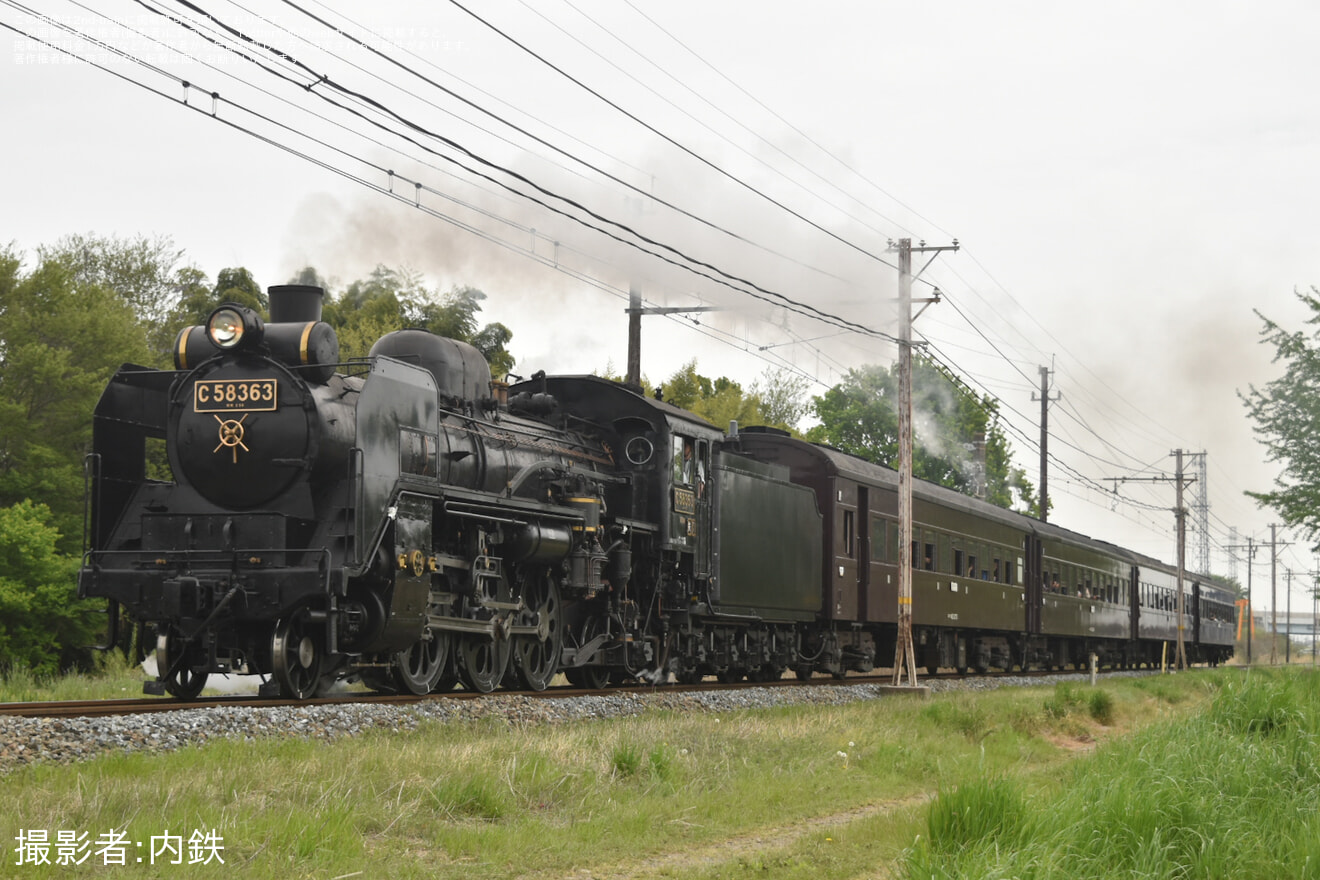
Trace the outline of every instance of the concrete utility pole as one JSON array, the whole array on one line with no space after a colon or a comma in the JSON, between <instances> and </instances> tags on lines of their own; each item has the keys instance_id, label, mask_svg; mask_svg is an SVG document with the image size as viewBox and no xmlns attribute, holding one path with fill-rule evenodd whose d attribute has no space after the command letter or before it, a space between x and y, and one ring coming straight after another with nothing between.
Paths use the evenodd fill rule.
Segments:
<instances>
[{"instance_id":1,"label":"concrete utility pole","mask_svg":"<svg viewBox=\"0 0 1320 880\"><path fill-rule=\"evenodd\" d=\"M1173 479L1176 487L1176 504L1174 510L1177 528L1177 640L1175 669L1185 669L1187 665L1185 650L1185 617L1184 594L1185 568L1185 523L1187 511L1183 504L1183 491L1186 484L1195 480L1184 477L1183 469L1183 450L1179 449L1170 453L1176 458L1176 474ZM1111 478L1115 483L1115 492L1119 482L1168 482L1170 477L1161 475L1157 477L1123 477Z\"/></svg>"},{"instance_id":2,"label":"concrete utility pole","mask_svg":"<svg viewBox=\"0 0 1320 880\"><path fill-rule=\"evenodd\" d=\"M1313 586L1311 591L1313 598L1313 615L1312 648L1313 667L1317 666L1317 642L1320 638L1320 569L1313 573Z\"/></svg>"},{"instance_id":3,"label":"concrete utility pole","mask_svg":"<svg viewBox=\"0 0 1320 880\"><path fill-rule=\"evenodd\" d=\"M899 556L898 627L892 682L894 687L901 686L905 672L908 686L916 686L915 652L912 634L912 562L911 549L913 532L912 517L912 328L912 284L915 277L912 273L912 252L929 252L935 255L944 250L957 250L959 246L956 240L949 246L926 246L924 241L914 248L909 237L889 246L898 253L899 283L898 317L899 321L898 361L899 383L898 419L899 423L899 477L898 482ZM923 300L924 306L940 300L936 289L934 297Z\"/></svg>"},{"instance_id":4,"label":"concrete utility pole","mask_svg":"<svg viewBox=\"0 0 1320 880\"><path fill-rule=\"evenodd\" d=\"M1039 479L1040 491L1039 499L1040 517L1042 522L1048 521L1048 490L1047 486L1048 468L1048 404L1061 398L1061 392L1051 397L1049 391L1049 377L1052 372L1048 367L1039 367L1041 385L1039 398L1033 392L1032 401L1039 399L1041 404L1040 429L1040 475Z\"/></svg>"},{"instance_id":5,"label":"concrete utility pole","mask_svg":"<svg viewBox=\"0 0 1320 880\"><path fill-rule=\"evenodd\" d=\"M1287 568L1286 573L1287 586L1286 601L1285 630L1285 665L1290 665L1291 629L1291 594L1292 570Z\"/></svg>"},{"instance_id":6,"label":"concrete utility pole","mask_svg":"<svg viewBox=\"0 0 1320 880\"><path fill-rule=\"evenodd\" d=\"M1271 615L1270 665L1277 665L1277 543L1276 524L1271 524Z\"/></svg>"}]
</instances>

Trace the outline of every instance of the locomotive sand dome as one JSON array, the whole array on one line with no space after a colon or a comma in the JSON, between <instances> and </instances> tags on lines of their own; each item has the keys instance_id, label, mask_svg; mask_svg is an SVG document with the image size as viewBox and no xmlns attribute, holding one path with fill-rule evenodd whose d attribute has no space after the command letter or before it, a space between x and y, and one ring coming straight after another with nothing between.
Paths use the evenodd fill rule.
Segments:
<instances>
[{"instance_id":1,"label":"locomotive sand dome","mask_svg":"<svg viewBox=\"0 0 1320 880\"><path fill-rule=\"evenodd\" d=\"M433 375L440 396L456 404L476 402L489 397L491 393L491 375L489 366L483 355L473 346L467 343L435 335L427 331L418 329L405 329L389 333L379 339L370 349L369 357L387 356L422 367Z\"/></svg>"}]
</instances>

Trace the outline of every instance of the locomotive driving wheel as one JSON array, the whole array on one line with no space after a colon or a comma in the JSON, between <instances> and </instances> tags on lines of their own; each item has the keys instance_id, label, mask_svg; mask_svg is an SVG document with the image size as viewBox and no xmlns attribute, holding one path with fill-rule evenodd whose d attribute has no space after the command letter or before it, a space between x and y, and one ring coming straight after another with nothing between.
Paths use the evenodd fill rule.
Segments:
<instances>
[{"instance_id":1,"label":"locomotive driving wheel","mask_svg":"<svg viewBox=\"0 0 1320 880\"><path fill-rule=\"evenodd\" d=\"M307 699L316 693L321 677L323 652L313 626L308 621L305 610L299 610L277 622L272 639L272 665L274 673L284 696L294 699Z\"/></svg>"},{"instance_id":2,"label":"locomotive driving wheel","mask_svg":"<svg viewBox=\"0 0 1320 880\"><path fill-rule=\"evenodd\" d=\"M394 677L400 686L409 692L418 695L424 695L437 690L450 664L451 645L452 639L447 631L430 629L425 636L411 647L395 655Z\"/></svg>"},{"instance_id":3,"label":"locomotive driving wheel","mask_svg":"<svg viewBox=\"0 0 1320 880\"><path fill-rule=\"evenodd\" d=\"M468 633L459 637L456 653L456 666L461 679L468 688L479 693L489 693L499 685L508 665L511 652L511 641L497 631L493 637L479 633Z\"/></svg>"},{"instance_id":4,"label":"locomotive driving wheel","mask_svg":"<svg viewBox=\"0 0 1320 880\"><path fill-rule=\"evenodd\" d=\"M208 673L194 671L192 667L200 658L200 646L185 640L175 627L170 627L157 636L156 658L158 673L162 678L166 692L179 699L189 700L198 696L204 688L208 678ZM178 669L173 667L177 661Z\"/></svg>"},{"instance_id":5,"label":"locomotive driving wheel","mask_svg":"<svg viewBox=\"0 0 1320 880\"><path fill-rule=\"evenodd\" d=\"M528 603L536 613L537 633L517 636L513 644L513 654L518 677L522 685L531 690L540 691L546 689L558 670L563 644L563 615L558 587L551 578L545 576L529 587Z\"/></svg>"}]
</instances>

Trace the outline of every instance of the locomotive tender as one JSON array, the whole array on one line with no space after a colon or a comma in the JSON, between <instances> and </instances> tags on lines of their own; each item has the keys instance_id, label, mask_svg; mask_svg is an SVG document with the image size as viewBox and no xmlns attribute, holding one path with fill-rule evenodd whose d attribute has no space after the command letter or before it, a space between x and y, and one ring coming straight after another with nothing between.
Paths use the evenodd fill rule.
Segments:
<instances>
[{"instance_id":1,"label":"locomotive tender","mask_svg":"<svg viewBox=\"0 0 1320 880\"><path fill-rule=\"evenodd\" d=\"M211 672L273 675L264 690L306 699L338 679L360 679L374 689L425 693L462 684L482 693L503 685L542 689L561 671L571 683L595 687L627 679L758 679L870 670L894 651L897 609L896 473L771 429L719 430L689 412L595 376L534 377L511 387L495 382L476 348L416 329L386 334L362 363L340 364L335 331L321 320L321 289L286 285L270 289L270 320L230 303L176 337L174 372L123 365L96 407L81 596L108 598L112 615L155 627L158 676L145 690L187 698L200 692ZM1108 665L1154 664L1176 632L1173 571L1162 563L932 485L914 487L914 626L919 662L929 669L1078 665L1093 651ZM1233 595L1207 577L1191 576L1186 611L1189 660L1216 663L1231 656Z\"/></svg>"}]
</instances>

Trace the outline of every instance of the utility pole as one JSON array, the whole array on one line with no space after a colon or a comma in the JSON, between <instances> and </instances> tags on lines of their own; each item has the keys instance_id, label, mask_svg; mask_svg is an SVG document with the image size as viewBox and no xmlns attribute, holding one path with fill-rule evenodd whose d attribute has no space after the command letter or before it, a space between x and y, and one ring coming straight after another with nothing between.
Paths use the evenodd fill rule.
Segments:
<instances>
[{"instance_id":1,"label":"utility pole","mask_svg":"<svg viewBox=\"0 0 1320 880\"><path fill-rule=\"evenodd\" d=\"M897 249L899 267L899 299L898 308L899 330L898 354L899 362L899 477L898 481L899 555L898 625L892 684L896 687L901 685L906 671L908 686L916 686L915 652L912 633L912 564L911 551L913 531L912 518L912 322L912 284L915 277L912 273L912 253L917 252L931 252L933 260L941 251L959 249L957 239L949 246L926 246L924 241L914 248L909 237L890 243L891 250ZM937 289L932 298L922 300L923 308L940 300ZM931 264L929 260L921 271Z\"/></svg>"},{"instance_id":2,"label":"utility pole","mask_svg":"<svg viewBox=\"0 0 1320 880\"><path fill-rule=\"evenodd\" d=\"M1313 586L1311 591L1313 598L1312 655L1313 661L1313 667L1317 667L1317 640L1320 636L1320 568L1313 573Z\"/></svg>"},{"instance_id":3,"label":"utility pole","mask_svg":"<svg viewBox=\"0 0 1320 880\"><path fill-rule=\"evenodd\" d=\"M1270 666L1277 665L1277 543L1276 524L1271 524L1271 615Z\"/></svg>"},{"instance_id":4,"label":"utility pole","mask_svg":"<svg viewBox=\"0 0 1320 880\"><path fill-rule=\"evenodd\" d=\"M1176 474L1173 480L1176 487L1176 505L1174 509L1177 529L1177 642L1175 668L1184 670L1187 666L1184 635L1185 631L1184 589L1185 571L1185 521L1187 512L1183 504L1183 492L1185 484L1195 481L1184 478L1183 467L1183 452L1181 448L1170 453L1176 458ZM1111 478L1115 483L1115 493L1119 482L1167 482L1171 478L1162 475L1157 477L1125 477Z\"/></svg>"},{"instance_id":5,"label":"utility pole","mask_svg":"<svg viewBox=\"0 0 1320 880\"><path fill-rule=\"evenodd\" d=\"M1048 469L1048 404L1061 398L1061 393L1057 393L1052 399L1049 392L1049 377L1052 371L1042 365L1039 369L1041 383L1039 400L1041 404L1040 429L1040 475L1039 479L1040 491L1039 500L1041 522L1048 522L1048 489L1047 485ZM1031 398L1036 401L1037 397L1034 392Z\"/></svg>"},{"instance_id":6,"label":"utility pole","mask_svg":"<svg viewBox=\"0 0 1320 880\"><path fill-rule=\"evenodd\" d=\"M1252 605L1252 576L1254 565L1254 554L1256 549L1253 538L1248 536L1247 583L1247 610L1248 614L1247 639L1247 664L1249 668L1252 661L1252 637L1254 629L1254 609Z\"/></svg>"},{"instance_id":7,"label":"utility pole","mask_svg":"<svg viewBox=\"0 0 1320 880\"><path fill-rule=\"evenodd\" d=\"M628 330L627 373L625 383L641 388L641 316L646 315L661 315L716 311L720 307L712 306L678 307L643 307L640 289L630 285L629 296L629 306L626 311L629 317Z\"/></svg>"},{"instance_id":8,"label":"utility pole","mask_svg":"<svg viewBox=\"0 0 1320 880\"><path fill-rule=\"evenodd\" d=\"M1285 627L1285 665L1290 665L1291 629L1291 591L1292 573L1291 569L1286 569L1286 576L1287 583L1286 604Z\"/></svg>"},{"instance_id":9,"label":"utility pole","mask_svg":"<svg viewBox=\"0 0 1320 880\"><path fill-rule=\"evenodd\" d=\"M641 371L640 362L642 302L640 289L630 285L629 294L626 384L641 387Z\"/></svg>"}]
</instances>

